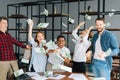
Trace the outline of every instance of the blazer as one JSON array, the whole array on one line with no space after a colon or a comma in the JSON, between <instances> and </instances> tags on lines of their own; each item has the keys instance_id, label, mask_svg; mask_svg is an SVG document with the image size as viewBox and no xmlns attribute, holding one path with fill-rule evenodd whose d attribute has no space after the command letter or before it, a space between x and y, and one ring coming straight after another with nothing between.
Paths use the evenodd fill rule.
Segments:
<instances>
[{"instance_id":1,"label":"blazer","mask_svg":"<svg viewBox=\"0 0 120 80\"><path fill-rule=\"evenodd\" d=\"M118 54L119 52L119 41L118 43L117 39L113 33L107 30L104 30L101 36L101 37L100 41L102 50L105 52L110 48L112 51L109 56L105 57L105 59L110 69L112 69L112 56L114 56ZM98 40L98 35L100 34L97 33L93 36L92 41L92 52L94 56L95 49L95 45L97 38Z\"/></svg>"}]
</instances>

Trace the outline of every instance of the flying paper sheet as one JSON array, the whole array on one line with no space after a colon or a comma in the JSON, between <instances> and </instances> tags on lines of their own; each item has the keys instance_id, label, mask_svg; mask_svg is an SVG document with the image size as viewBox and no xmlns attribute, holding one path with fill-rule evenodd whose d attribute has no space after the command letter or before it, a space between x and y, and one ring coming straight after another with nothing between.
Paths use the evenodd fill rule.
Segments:
<instances>
[{"instance_id":1,"label":"flying paper sheet","mask_svg":"<svg viewBox=\"0 0 120 80\"><path fill-rule=\"evenodd\" d=\"M69 20L68 21L73 24L74 22L75 24L75 20L74 19L69 17Z\"/></svg>"},{"instance_id":2,"label":"flying paper sheet","mask_svg":"<svg viewBox=\"0 0 120 80\"><path fill-rule=\"evenodd\" d=\"M63 23L62 24L63 26L67 28L67 25Z\"/></svg>"},{"instance_id":3,"label":"flying paper sheet","mask_svg":"<svg viewBox=\"0 0 120 80\"><path fill-rule=\"evenodd\" d=\"M114 9L112 9L110 13L108 14L111 18L113 16L116 10Z\"/></svg>"},{"instance_id":4,"label":"flying paper sheet","mask_svg":"<svg viewBox=\"0 0 120 80\"><path fill-rule=\"evenodd\" d=\"M91 16L90 16L87 14L85 14L85 18L89 20L91 20Z\"/></svg>"},{"instance_id":5,"label":"flying paper sheet","mask_svg":"<svg viewBox=\"0 0 120 80\"><path fill-rule=\"evenodd\" d=\"M48 49L56 49L57 45L56 47L55 41L54 43L51 39L46 45L47 45Z\"/></svg>"},{"instance_id":6,"label":"flying paper sheet","mask_svg":"<svg viewBox=\"0 0 120 80\"><path fill-rule=\"evenodd\" d=\"M48 28L46 27L50 24L48 23L40 23L36 26L39 28Z\"/></svg>"},{"instance_id":7,"label":"flying paper sheet","mask_svg":"<svg viewBox=\"0 0 120 80\"><path fill-rule=\"evenodd\" d=\"M47 16L48 16L49 13L47 9L44 9L44 11L40 13L42 15L43 14Z\"/></svg>"},{"instance_id":8,"label":"flying paper sheet","mask_svg":"<svg viewBox=\"0 0 120 80\"><path fill-rule=\"evenodd\" d=\"M109 22L105 24L106 27L110 27L111 24Z\"/></svg>"},{"instance_id":9,"label":"flying paper sheet","mask_svg":"<svg viewBox=\"0 0 120 80\"><path fill-rule=\"evenodd\" d=\"M30 19L29 19L27 20L26 20L29 25L32 20Z\"/></svg>"},{"instance_id":10,"label":"flying paper sheet","mask_svg":"<svg viewBox=\"0 0 120 80\"><path fill-rule=\"evenodd\" d=\"M76 44L78 42L74 39L70 39Z\"/></svg>"},{"instance_id":11,"label":"flying paper sheet","mask_svg":"<svg viewBox=\"0 0 120 80\"><path fill-rule=\"evenodd\" d=\"M23 74L24 74L24 73L23 69L19 69L21 70L18 70L14 72L14 76L17 77Z\"/></svg>"}]
</instances>

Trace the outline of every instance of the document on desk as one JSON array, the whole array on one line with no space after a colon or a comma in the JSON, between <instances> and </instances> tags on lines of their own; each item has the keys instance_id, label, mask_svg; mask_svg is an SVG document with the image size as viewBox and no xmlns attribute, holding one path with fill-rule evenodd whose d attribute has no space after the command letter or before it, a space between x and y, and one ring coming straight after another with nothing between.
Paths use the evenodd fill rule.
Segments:
<instances>
[{"instance_id":1,"label":"document on desk","mask_svg":"<svg viewBox=\"0 0 120 80\"><path fill-rule=\"evenodd\" d=\"M47 78L48 79L52 79L59 80L65 77L65 75L59 74L54 74L54 75Z\"/></svg>"},{"instance_id":2,"label":"document on desk","mask_svg":"<svg viewBox=\"0 0 120 80\"><path fill-rule=\"evenodd\" d=\"M69 77L69 78L73 78L74 80L78 80L82 79L83 80L87 80L87 79L84 74L80 74L79 72L79 74L75 73L72 73Z\"/></svg>"},{"instance_id":3,"label":"document on desk","mask_svg":"<svg viewBox=\"0 0 120 80\"><path fill-rule=\"evenodd\" d=\"M39 80L46 80L45 76L40 76L38 73L34 72L26 72L26 74L28 74L32 79Z\"/></svg>"}]
</instances>

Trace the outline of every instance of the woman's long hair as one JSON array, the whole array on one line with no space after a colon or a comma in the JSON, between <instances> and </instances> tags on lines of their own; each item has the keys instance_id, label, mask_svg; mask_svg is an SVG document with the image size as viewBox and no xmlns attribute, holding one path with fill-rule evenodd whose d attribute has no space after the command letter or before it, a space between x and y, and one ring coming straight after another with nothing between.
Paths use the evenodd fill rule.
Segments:
<instances>
[{"instance_id":1,"label":"woman's long hair","mask_svg":"<svg viewBox=\"0 0 120 80\"><path fill-rule=\"evenodd\" d=\"M38 47L40 43L37 39L37 37L39 33L43 35L44 37L44 33L42 32L37 32L35 36L35 40L34 38L35 42L37 42Z\"/></svg>"}]
</instances>

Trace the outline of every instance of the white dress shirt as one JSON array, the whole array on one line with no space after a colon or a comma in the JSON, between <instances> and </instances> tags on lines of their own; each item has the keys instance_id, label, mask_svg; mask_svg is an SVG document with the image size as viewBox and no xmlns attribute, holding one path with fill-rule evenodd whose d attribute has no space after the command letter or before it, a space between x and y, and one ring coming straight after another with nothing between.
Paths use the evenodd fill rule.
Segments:
<instances>
[{"instance_id":1,"label":"white dress shirt","mask_svg":"<svg viewBox=\"0 0 120 80\"><path fill-rule=\"evenodd\" d=\"M105 58L101 58L99 55L102 53L103 53L100 42L101 36L99 35L97 40L95 44L95 50L94 59L101 60L105 60Z\"/></svg>"},{"instance_id":2,"label":"white dress shirt","mask_svg":"<svg viewBox=\"0 0 120 80\"><path fill-rule=\"evenodd\" d=\"M35 71L36 72L45 72L46 65L47 61L47 56L46 56L44 48L42 47L42 43L39 47L37 44L32 37L31 41L30 39L29 41L32 45L32 55L30 64L29 68L29 72L32 66L32 64Z\"/></svg>"},{"instance_id":3,"label":"white dress shirt","mask_svg":"<svg viewBox=\"0 0 120 80\"><path fill-rule=\"evenodd\" d=\"M81 37L77 35L78 30L73 30L72 34L76 40L77 42L75 46L73 58L73 61L78 62L86 62L86 52L89 47L90 47L91 43L88 39L88 34L85 34L87 35L82 38L84 39L79 38ZM81 42L81 40L82 40L82 41Z\"/></svg>"}]
</instances>

